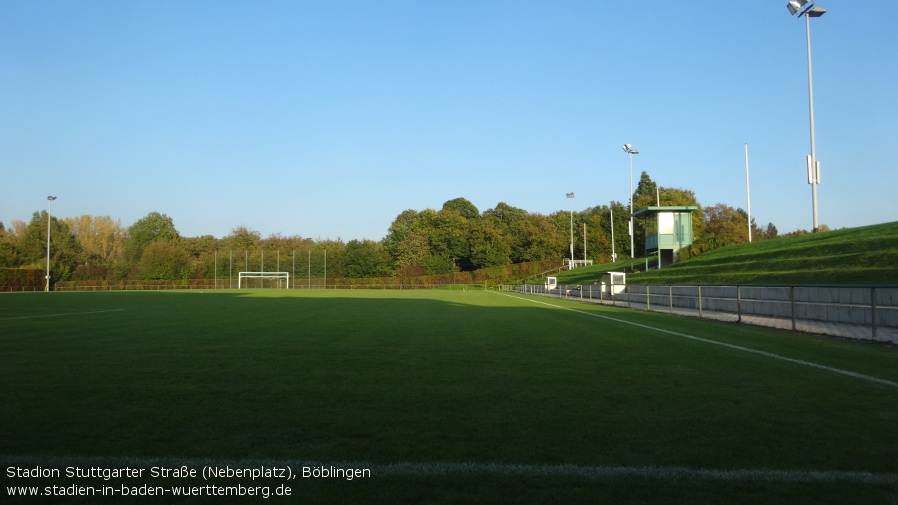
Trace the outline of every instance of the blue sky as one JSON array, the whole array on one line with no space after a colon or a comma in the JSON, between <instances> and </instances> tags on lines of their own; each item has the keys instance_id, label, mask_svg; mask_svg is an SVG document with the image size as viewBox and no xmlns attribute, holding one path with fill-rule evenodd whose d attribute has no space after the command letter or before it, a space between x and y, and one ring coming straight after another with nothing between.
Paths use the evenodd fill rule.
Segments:
<instances>
[{"instance_id":1,"label":"blue sky","mask_svg":"<svg viewBox=\"0 0 898 505\"><path fill-rule=\"evenodd\" d=\"M809 147L807 68L804 20L790 16L784 0L730 4L707 0L672 3L585 1L555 2L303 1L0 1L0 221L29 220L32 213L46 208L46 194L56 195L54 216L108 215L128 226L153 210L170 215L182 236L224 235L241 225L268 235L380 240L400 211L439 208L449 199L465 197L483 211L501 202L543 214L571 208L564 194L575 191L574 210L629 199L629 167L620 145L630 142L641 154L634 156L634 185L643 169L660 185L694 190L701 204L746 207L744 144L749 143L752 215L761 226L772 221L781 232L812 228L811 193L804 170ZM898 2L878 2L874 11L843 0L819 0L828 13L811 21L817 148L822 174L818 190L820 223L837 229L898 220L898 163L891 150L898 140L898 30Z\"/></svg>"}]
</instances>

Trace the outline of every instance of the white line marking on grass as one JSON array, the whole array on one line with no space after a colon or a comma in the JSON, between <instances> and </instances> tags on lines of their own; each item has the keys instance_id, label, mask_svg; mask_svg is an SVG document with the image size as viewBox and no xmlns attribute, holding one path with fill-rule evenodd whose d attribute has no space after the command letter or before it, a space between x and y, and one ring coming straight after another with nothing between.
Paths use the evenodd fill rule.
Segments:
<instances>
[{"instance_id":1,"label":"white line marking on grass","mask_svg":"<svg viewBox=\"0 0 898 505\"><path fill-rule=\"evenodd\" d=\"M842 375L891 387L898 388L898 382L867 375L794 358L784 356L769 352L717 341L643 324L585 311L575 309L546 302L503 293L497 293L504 296L590 316L651 330L692 340L724 347L731 349L763 356L799 365L815 368Z\"/></svg>"},{"instance_id":2,"label":"white line marking on grass","mask_svg":"<svg viewBox=\"0 0 898 505\"><path fill-rule=\"evenodd\" d=\"M102 313L121 311L126 309L97 309L99 310L94 310L78 312L47 314L24 316L10 317L0 318L0 321L10 320L29 319L38 318L57 317L75 315L84 315Z\"/></svg>"},{"instance_id":3,"label":"white line marking on grass","mask_svg":"<svg viewBox=\"0 0 898 505\"><path fill-rule=\"evenodd\" d=\"M379 463L359 461L330 461L299 459L225 459L203 458L164 458L113 456L0 455L2 466L61 468L70 466L112 468L150 468L154 466L173 468L184 466L199 470L206 466L241 468L282 467L291 466L295 475L301 467L370 469L373 477L442 477L451 476L474 477L571 477L593 480L635 477L657 479L691 479L715 481L759 481L796 483L843 482L866 484L898 484L898 474L863 471L833 470L729 469L695 468L675 466L593 466L566 464L549 465L492 463L411 462Z\"/></svg>"}]
</instances>

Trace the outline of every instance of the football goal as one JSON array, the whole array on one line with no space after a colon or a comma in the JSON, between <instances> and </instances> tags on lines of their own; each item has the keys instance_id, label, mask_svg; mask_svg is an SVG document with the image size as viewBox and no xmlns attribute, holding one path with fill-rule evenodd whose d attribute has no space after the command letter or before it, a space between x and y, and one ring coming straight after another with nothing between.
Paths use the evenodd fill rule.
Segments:
<instances>
[{"instance_id":1,"label":"football goal","mask_svg":"<svg viewBox=\"0 0 898 505\"><path fill-rule=\"evenodd\" d=\"M247 272L243 271L238 273L238 290L244 287L268 287L289 288L289 272ZM250 279L259 279L258 284L254 283L250 283ZM271 280L275 282L270 282L266 285L266 280Z\"/></svg>"}]
</instances>

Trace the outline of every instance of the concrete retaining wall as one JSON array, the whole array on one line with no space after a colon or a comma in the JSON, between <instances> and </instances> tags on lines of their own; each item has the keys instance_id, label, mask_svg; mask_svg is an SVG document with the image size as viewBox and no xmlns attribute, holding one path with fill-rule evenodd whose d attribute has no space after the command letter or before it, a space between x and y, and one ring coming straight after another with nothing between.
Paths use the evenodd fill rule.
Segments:
<instances>
[{"instance_id":1,"label":"concrete retaining wall","mask_svg":"<svg viewBox=\"0 0 898 505\"><path fill-rule=\"evenodd\" d=\"M601 285L559 285L558 289L546 292L543 286L518 286L518 291L559 296L654 311L660 311L772 326L858 338L894 341L898 344L898 286L710 286L635 285L630 283L623 292L611 295L610 290L602 289Z\"/></svg>"}]
</instances>

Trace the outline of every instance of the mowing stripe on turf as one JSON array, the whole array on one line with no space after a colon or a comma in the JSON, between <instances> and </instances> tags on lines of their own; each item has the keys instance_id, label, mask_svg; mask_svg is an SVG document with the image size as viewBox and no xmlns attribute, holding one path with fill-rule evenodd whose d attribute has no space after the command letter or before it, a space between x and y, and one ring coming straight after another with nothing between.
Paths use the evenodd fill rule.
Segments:
<instances>
[{"instance_id":1,"label":"mowing stripe on turf","mask_svg":"<svg viewBox=\"0 0 898 505\"><path fill-rule=\"evenodd\" d=\"M501 477L522 478L545 477L570 477L593 480L618 478L687 479L718 481L761 481L798 483L833 482L898 485L898 474L863 471L833 470L738 469L693 468L674 466L592 466L565 464L551 465L468 462L464 463L440 462L410 462L378 463L359 461L330 461L295 459L278 460L272 459L158 458L117 456L102 457L94 456L0 455L0 466L31 469L36 466L45 469L73 467L110 469L163 467L196 469L199 475L204 467L229 467L233 469L291 468L291 474L302 476L302 468L335 469L369 469L372 477Z\"/></svg>"},{"instance_id":2,"label":"mowing stripe on turf","mask_svg":"<svg viewBox=\"0 0 898 505\"><path fill-rule=\"evenodd\" d=\"M731 349L763 356L804 366L815 368L842 375L891 387L898 388L898 382L893 381L803 360L784 356L773 353L708 339L644 324L625 320L554 304L543 301L502 293L498 294L521 300L603 319L659 332L705 343L717 345Z\"/></svg>"},{"instance_id":3,"label":"mowing stripe on turf","mask_svg":"<svg viewBox=\"0 0 898 505\"><path fill-rule=\"evenodd\" d=\"M82 315L102 313L121 311L126 309L99 309L97 310L92 310L79 312L75 312L51 314L47 314L24 316L8 317L0 318L0 321L10 320L29 319L38 318L55 317L75 315Z\"/></svg>"}]
</instances>

